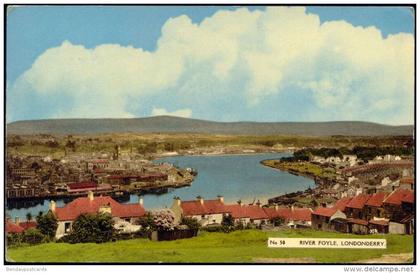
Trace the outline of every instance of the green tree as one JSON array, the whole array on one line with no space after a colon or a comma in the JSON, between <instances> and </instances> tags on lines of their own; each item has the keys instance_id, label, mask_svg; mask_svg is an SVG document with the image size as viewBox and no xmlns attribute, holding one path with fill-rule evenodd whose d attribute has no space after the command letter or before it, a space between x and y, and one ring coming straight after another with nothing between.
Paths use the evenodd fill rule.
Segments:
<instances>
[{"instance_id":1,"label":"green tree","mask_svg":"<svg viewBox=\"0 0 420 273\"><path fill-rule=\"evenodd\" d=\"M27 222L30 222L33 218L32 214L29 212L26 214L26 218Z\"/></svg>"},{"instance_id":2,"label":"green tree","mask_svg":"<svg viewBox=\"0 0 420 273\"><path fill-rule=\"evenodd\" d=\"M72 243L79 243L94 242L99 243L106 242L111 240L114 234L113 222L111 214L105 213L100 213L98 214L82 214L74 221L70 235L69 242Z\"/></svg>"},{"instance_id":3,"label":"green tree","mask_svg":"<svg viewBox=\"0 0 420 273\"><path fill-rule=\"evenodd\" d=\"M37 227L41 233L51 239L55 236L57 228L58 227L57 220L54 214L50 211L48 213L44 214L39 214L36 218L37 223Z\"/></svg>"},{"instance_id":4,"label":"green tree","mask_svg":"<svg viewBox=\"0 0 420 273\"><path fill-rule=\"evenodd\" d=\"M152 214L150 212L146 212L148 213L143 217L142 217L137 220L137 224L142 226L142 229L147 230L155 230L156 228L154 224L154 222Z\"/></svg>"},{"instance_id":5,"label":"green tree","mask_svg":"<svg viewBox=\"0 0 420 273\"><path fill-rule=\"evenodd\" d=\"M232 216L233 215L228 214L223 216L223 219L221 223L224 231L227 232L229 232L233 230L235 226L234 220Z\"/></svg>"}]
</instances>

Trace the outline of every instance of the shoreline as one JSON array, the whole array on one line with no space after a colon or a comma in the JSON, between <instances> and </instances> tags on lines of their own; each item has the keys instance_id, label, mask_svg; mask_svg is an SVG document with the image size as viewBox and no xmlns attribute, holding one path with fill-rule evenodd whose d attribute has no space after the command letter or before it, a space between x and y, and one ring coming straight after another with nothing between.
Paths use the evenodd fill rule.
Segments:
<instances>
[{"instance_id":1,"label":"shoreline","mask_svg":"<svg viewBox=\"0 0 420 273\"><path fill-rule=\"evenodd\" d=\"M315 188L311 189L312 191L317 190L321 190L325 189L323 185L326 185L327 180L316 175L302 172L298 172L289 170L287 168L275 167L267 164L265 161L272 160L279 160L277 159L266 159L260 161L260 164L266 167L280 171L289 173L290 174L307 178L314 180ZM296 191L290 193L279 195L273 197L268 199L268 204L275 204L280 202L284 202L280 199L290 199L289 195L294 197L293 198L305 197L306 191Z\"/></svg>"}]
</instances>

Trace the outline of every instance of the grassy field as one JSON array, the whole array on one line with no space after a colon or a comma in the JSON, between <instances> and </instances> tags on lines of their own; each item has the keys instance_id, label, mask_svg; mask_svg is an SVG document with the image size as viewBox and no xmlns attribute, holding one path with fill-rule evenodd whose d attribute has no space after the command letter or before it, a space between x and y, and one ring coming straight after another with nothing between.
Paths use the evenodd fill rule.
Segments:
<instances>
[{"instance_id":1,"label":"grassy field","mask_svg":"<svg viewBox=\"0 0 420 273\"><path fill-rule=\"evenodd\" d=\"M315 176L322 178L331 178L335 177L335 170L331 168L324 168L318 165L308 162L280 162L277 160L264 160L262 163L267 166L280 169L286 171L290 171L301 174L305 174Z\"/></svg>"},{"instance_id":2,"label":"grassy field","mask_svg":"<svg viewBox=\"0 0 420 273\"><path fill-rule=\"evenodd\" d=\"M19 262L124 262L137 262L198 263L202 262L209 263L251 263L263 260L276 261L276 259L284 259L293 258L295 262L310 260L319 263L346 263L379 257L385 254L406 253L413 252L413 236L399 235L373 235L361 236L350 234L324 232L309 230L299 230L280 232L266 232L258 230L237 231L229 234L221 233L201 233L198 237L174 241L156 242L145 239L137 239L99 244L92 243L84 244L49 243L40 245L8 249L6 253L8 260ZM354 249L336 249L332 250L308 249L275 249L266 247L268 237L304 237L333 238L382 238L387 239L387 249L380 250Z\"/></svg>"}]
</instances>

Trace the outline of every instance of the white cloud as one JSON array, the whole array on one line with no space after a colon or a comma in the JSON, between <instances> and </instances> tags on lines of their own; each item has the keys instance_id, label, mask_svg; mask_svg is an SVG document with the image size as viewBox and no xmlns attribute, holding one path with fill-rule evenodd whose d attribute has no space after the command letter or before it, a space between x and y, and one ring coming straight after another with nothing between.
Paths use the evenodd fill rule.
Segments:
<instances>
[{"instance_id":1,"label":"white cloud","mask_svg":"<svg viewBox=\"0 0 420 273\"><path fill-rule=\"evenodd\" d=\"M183 117L186 118L191 117L192 114L192 110L187 108L183 109L179 109L171 112L168 111L164 108L157 108L153 107L151 114L153 116L164 116L162 115L171 116Z\"/></svg>"},{"instance_id":2,"label":"white cloud","mask_svg":"<svg viewBox=\"0 0 420 273\"><path fill-rule=\"evenodd\" d=\"M198 24L193 24L190 18L183 16L169 19L163 26L156 51L149 52L142 49L112 44L104 44L91 49L65 41L62 45L49 49L39 56L30 69L23 74L13 86L11 95L28 92L49 98L66 95L71 98L71 105L58 115L71 118L76 113L85 116L111 115L120 116L132 116L136 113L150 111L150 106L141 103L146 98L171 94L185 102L185 97L196 98L196 105L204 102L199 98L210 96L216 106L221 98L239 95L245 99L249 108L258 106L266 98L270 99L297 88L305 90L313 99L312 103L318 110L313 115L325 120L353 118L388 123L390 107L393 111L392 120L397 123L412 123L414 118L414 37L410 34L396 34L383 38L379 30L373 27L356 27L344 21L334 21L321 24L318 16L306 13L303 7L270 7L263 11L250 11L244 8L233 11L220 11ZM133 111L132 98L136 98L140 103ZM194 107L180 103L180 107ZM156 108L154 112L159 111L165 108Z\"/></svg>"}]
</instances>

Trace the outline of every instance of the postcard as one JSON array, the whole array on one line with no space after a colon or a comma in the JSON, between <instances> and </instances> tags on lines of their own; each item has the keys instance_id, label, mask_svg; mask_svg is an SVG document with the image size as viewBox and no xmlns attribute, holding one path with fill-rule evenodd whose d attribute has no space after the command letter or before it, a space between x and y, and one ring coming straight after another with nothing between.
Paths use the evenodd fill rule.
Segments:
<instances>
[{"instance_id":1,"label":"postcard","mask_svg":"<svg viewBox=\"0 0 420 273\"><path fill-rule=\"evenodd\" d=\"M4 265L95 264L182 264L365 265L370 264L415 266L415 5L342 5L42 5L9 5L5 8L5 87Z\"/></svg>"}]
</instances>

